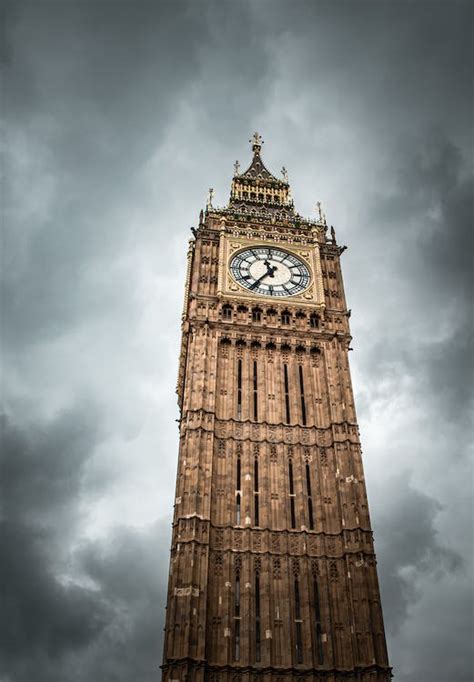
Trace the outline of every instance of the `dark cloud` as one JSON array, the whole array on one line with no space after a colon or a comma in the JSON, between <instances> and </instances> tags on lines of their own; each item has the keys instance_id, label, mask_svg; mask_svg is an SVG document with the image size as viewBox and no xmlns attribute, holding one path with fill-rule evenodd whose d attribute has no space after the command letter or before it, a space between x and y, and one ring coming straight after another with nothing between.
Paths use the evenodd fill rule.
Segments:
<instances>
[{"instance_id":1,"label":"dark cloud","mask_svg":"<svg viewBox=\"0 0 474 682\"><path fill-rule=\"evenodd\" d=\"M68 515L72 511L70 502L78 497L85 463L92 456L94 448L100 439L99 428L100 417L94 404L86 404L64 411L49 421L23 427L12 424L5 415L2 419L2 453L3 512L7 518L34 525L40 528L57 527L58 522L74 522Z\"/></svg>"},{"instance_id":2,"label":"dark cloud","mask_svg":"<svg viewBox=\"0 0 474 682\"><path fill-rule=\"evenodd\" d=\"M5 169L2 292L4 402L8 416L3 429L4 577L9 585L5 623L7 647L2 673L8 682L84 682L153 679L160 661L176 451L174 389L187 234L212 184L221 205L227 198L233 158L248 157L247 137L258 128L265 138L264 157L270 168L288 167L298 209L309 214L320 197L341 241L350 245L343 264L354 338L353 368L392 663L400 682L470 680L470 509L468 433L472 427L472 171L467 151L472 130L472 79L471 6L463 2L210 2L71 2L7 3L4 66Z\"/></svg>"},{"instance_id":3,"label":"dark cloud","mask_svg":"<svg viewBox=\"0 0 474 682\"><path fill-rule=\"evenodd\" d=\"M2 674L10 674L12 679L25 682L33 677L41 682L67 680L71 681L133 679L144 682L156 675L161 660L160 637L164 622L169 536L163 524L155 524L142 531L124 528L111 532L107 539L84 543L74 559L77 571L76 582L67 581L51 568L48 544L44 545L45 536L17 526L5 529L2 535L2 548L9 560L2 567L2 579L8 587L8 593L3 602L2 640L5 644Z\"/></svg>"},{"instance_id":4,"label":"dark cloud","mask_svg":"<svg viewBox=\"0 0 474 682\"><path fill-rule=\"evenodd\" d=\"M76 534L81 479L85 464L99 441L97 412L85 406L72 409L41 425L14 425L5 416L2 421L2 511L1 536L2 556L0 582L6 591L2 604L2 628L6 645L3 674L10 672L10 664L30 658L55 659L66 651L86 646L106 624L106 607L98 593L70 579L67 569L69 547L64 538L71 539Z\"/></svg>"},{"instance_id":5,"label":"dark cloud","mask_svg":"<svg viewBox=\"0 0 474 682\"><path fill-rule=\"evenodd\" d=\"M107 609L100 593L77 584L62 584L61 575L55 574L51 554L54 549L47 531L15 523L3 523L1 530L3 560L1 572L2 585L6 586L7 592L2 602L2 640L5 644L3 675L20 665L20 669L28 659L53 661L69 650L75 650L86 646L96 637L108 621ZM31 666L30 675L35 672Z\"/></svg>"},{"instance_id":6,"label":"dark cloud","mask_svg":"<svg viewBox=\"0 0 474 682\"><path fill-rule=\"evenodd\" d=\"M469 488L460 481L471 475L472 395L473 362L472 347L472 217L473 177L462 149L438 130L432 129L398 148L393 168L387 172L387 190L370 204L367 226L372 246L370 253L379 255L385 272L377 272L381 282L376 291L361 291L361 302L377 307L385 300L388 316L380 315L376 331L369 337L354 331L356 338L364 339L359 361L368 380L363 392L362 415L370 424L381 419L380 408L386 411L389 429L391 420L397 424L378 444L385 450L384 466L375 461L379 454L374 450L372 463L379 476L372 480L374 505L376 535L386 624L389 632L389 644L398 679L403 681L426 680L426 661L430 661L430 679L442 682L449 679L469 680L472 675L470 639L462 633L472 631L472 598L468 582L472 569L470 553L456 535L470 533L471 521L464 508L470 497ZM424 622L434 618L439 605L444 604L443 627L431 628L429 636L423 634ZM455 606L445 602L444 594L464 595ZM443 660L438 651L447 647L454 653ZM412 473L410 478L393 473L401 468ZM420 642L420 650L413 646L413 641Z\"/></svg>"},{"instance_id":7,"label":"dark cloud","mask_svg":"<svg viewBox=\"0 0 474 682\"><path fill-rule=\"evenodd\" d=\"M84 681L93 679L112 680L127 674L138 680L146 680L155 673L159 660L157 645L163 622L168 557L169 531L164 524L155 524L145 529L117 528L100 540L81 539L77 529L81 514L82 484L87 463L100 443L96 422L97 414L85 407L77 407L42 425L14 426L4 417L2 439L2 481L4 497L1 526L2 559L0 581L6 589L2 602L2 638L4 649L1 670L7 678L25 682L33 677L41 682L66 679Z\"/></svg>"},{"instance_id":8,"label":"dark cloud","mask_svg":"<svg viewBox=\"0 0 474 682\"><path fill-rule=\"evenodd\" d=\"M84 547L81 553L81 561L85 571L100 588L101 594L114 610L114 616L95 651L90 651L89 675L103 680L125 679L148 680L157 676L162 654L161 639L164 623L164 609L166 598L170 537L170 525L160 522L141 530L122 528L116 529L105 542L97 542Z\"/></svg>"},{"instance_id":9,"label":"dark cloud","mask_svg":"<svg viewBox=\"0 0 474 682\"><path fill-rule=\"evenodd\" d=\"M435 500L412 487L407 474L402 474L390 482L397 491L396 497L390 497L379 514L378 525L378 544L380 572L384 596L384 607L388 615L387 623L391 631L398 631L407 620L408 614L419 596L417 592L417 583L421 577L431 574L438 579L444 574L460 570L463 564L461 556L443 546L435 525L435 517L441 510L441 505Z\"/></svg>"},{"instance_id":10,"label":"dark cloud","mask_svg":"<svg viewBox=\"0 0 474 682\"><path fill-rule=\"evenodd\" d=\"M381 329L366 359L370 364L377 362L379 371L416 377L418 384L413 388L423 396L426 408L430 405L436 414L445 413L446 419L464 429L469 428L472 411L472 379L474 367L472 355L472 304L474 293L472 254L474 250L472 227L474 211L474 178L461 150L447 139L434 134L419 140L417 145L398 152L398 162L395 173L396 182L391 186L388 196L372 203L371 239L378 249L393 248L396 277L393 282L393 291L389 292L390 310L385 329Z\"/></svg>"}]
</instances>

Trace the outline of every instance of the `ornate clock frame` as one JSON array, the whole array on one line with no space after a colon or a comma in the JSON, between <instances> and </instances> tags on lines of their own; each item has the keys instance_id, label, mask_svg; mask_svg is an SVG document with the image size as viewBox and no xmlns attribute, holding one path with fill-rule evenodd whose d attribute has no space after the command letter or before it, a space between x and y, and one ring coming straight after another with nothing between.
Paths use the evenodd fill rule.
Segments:
<instances>
[{"instance_id":1,"label":"ornate clock frame","mask_svg":"<svg viewBox=\"0 0 474 682\"><path fill-rule=\"evenodd\" d=\"M267 238L263 234L257 239L253 238L237 237L221 232L219 248L218 296L223 299L239 297L255 303L267 302L278 303L290 302L312 307L316 306L321 309L325 308L323 280L319 247L317 243L311 245L299 246L282 239L276 245L274 239ZM237 252L245 248L263 246L268 245L280 248L301 259L308 268L311 278L310 285L302 292L289 296L280 296L276 299L270 296L254 293L237 283L232 276L229 269L229 265L232 258Z\"/></svg>"}]
</instances>

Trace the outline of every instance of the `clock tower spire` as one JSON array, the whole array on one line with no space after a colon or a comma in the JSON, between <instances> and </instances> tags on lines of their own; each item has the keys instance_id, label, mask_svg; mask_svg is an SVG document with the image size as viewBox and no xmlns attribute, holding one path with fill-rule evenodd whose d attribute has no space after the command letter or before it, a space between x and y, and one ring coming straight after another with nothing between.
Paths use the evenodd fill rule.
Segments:
<instances>
[{"instance_id":1,"label":"clock tower spire","mask_svg":"<svg viewBox=\"0 0 474 682\"><path fill-rule=\"evenodd\" d=\"M289 217L295 214L288 181L288 174L285 168L282 168L283 179L276 178L265 166L261 157L261 150L263 143L262 137L256 131L250 141L252 145L253 157L250 165L245 172L239 173L239 165L234 165L234 176L232 181L229 208L237 210L240 208L263 211L269 215L278 212Z\"/></svg>"},{"instance_id":2,"label":"clock tower spire","mask_svg":"<svg viewBox=\"0 0 474 682\"><path fill-rule=\"evenodd\" d=\"M333 228L327 237L327 223L319 203L316 219L304 218L295 211L285 168L278 179L265 166L261 157L262 137L256 132L251 140L253 159L244 173L236 163L227 207L213 207L212 192L189 247L178 383L180 436L164 648L163 681L257 682L285 682L299 678L308 682L388 682L391 676L386 647L375 557L348 358L351 337L340 263L343 248L337 244Z\"/></svg>"}]
</instances>

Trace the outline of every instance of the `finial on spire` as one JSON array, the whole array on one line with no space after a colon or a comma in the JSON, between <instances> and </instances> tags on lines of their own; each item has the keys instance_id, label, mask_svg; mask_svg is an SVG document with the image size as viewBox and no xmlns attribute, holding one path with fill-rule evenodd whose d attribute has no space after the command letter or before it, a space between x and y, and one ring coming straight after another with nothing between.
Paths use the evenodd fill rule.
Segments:
<instances>
[{"instance_id":1,"label":"finial on spire","mask_svg":"<svg viewBox=\"0 0 474 682\"><path fill-rule=\"evenodd\" d=\"M322 208L322 204L319 200L316 204L317 209L319 214L319 220L322 221L323 217Z\"/></svg>"},{"instance_id":2,"label":"finial on spire","mask_svg":"<svg viewBox=\"0 0 474 682\"><path fill-rule=\"evenodd\" d=\"M287 169L283 166L281 170L282 175L284 180L284 182L288 183L288 173Z\"/></svg>"},{"instance_id":3,"label":"finial on spire","mask_svg":"<svg viewBox=\"0 0 474 682\"><path fill-rule=\"evenodd\" d=\"M238 160L236 160L234 164L234 174L235 176L239 174L240 166L240 164Z\"/></svg>"},{"instance_id":4,"label":"finial on spire","mask_svg":"<svg viewBox=\"0 0 474 682\"><path fill-rule=\"evenodd\" d=\"M332 243L335 244L336 244L336 236L335 229L331 224L331 235Z\"/></svg>"},{"instance_id":5,"label":"finial on spire","mask_svg":"<svg viewBox=\"0 0 474 682\"><path fill-rule=\"evenodd\" d=\"M213 188L209 188L209 190L207 202L206 207L208 208L212 208L212 202L214 195L214 190Z\"/></svg>"},{"instance_id":6,"label":"finial on spire","mask_svg":"<svg viewBox=\"0 0 474 682\"><path fill-rule=\"evenodd\" d=\"M252 144L252 150L255 151L260 149L263 143L263 140L261 136L257 131L253 135L251 140L248 141Z\"/></svg>"}]
</instances>

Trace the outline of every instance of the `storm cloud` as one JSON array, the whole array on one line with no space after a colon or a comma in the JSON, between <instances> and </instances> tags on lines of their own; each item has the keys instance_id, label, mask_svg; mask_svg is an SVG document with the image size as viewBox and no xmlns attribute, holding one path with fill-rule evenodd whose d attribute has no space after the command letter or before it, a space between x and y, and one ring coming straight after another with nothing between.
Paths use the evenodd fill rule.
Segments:
<instances>
[{"instance_id":1,"label":"storm cloud","mask_svg":"<svg viewBox=\"0 0 474 682\"><path fill-rule=\"evenodd\" d=\"M320 199L341 243L349 245L342 261L353 335L352 366L391 661L397 682L467 682L473 678L472 659L472 252L472 6L466 2L210 2L88 2L6 3L3 63L3 248L1 297L3 406L2 439L2 584L5 590L0 675L6 682L97 682L159 679L177 443L175 390L187 240L211 185L221 206L227 202L234 159L250 160L249 136L258 129L264 137L263 157L271 170L287 166L298 211L312 217Z\"/></svg>"}]
</instances>

